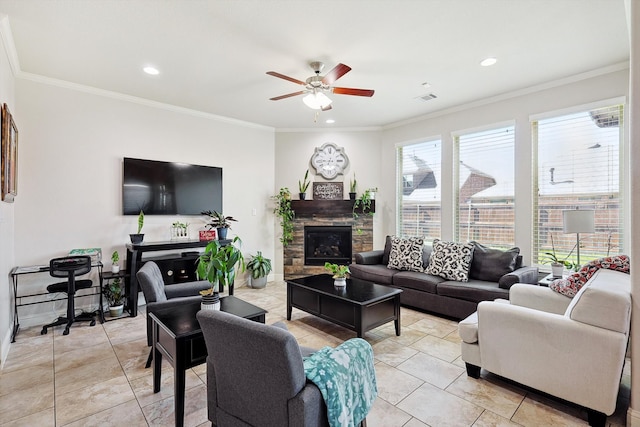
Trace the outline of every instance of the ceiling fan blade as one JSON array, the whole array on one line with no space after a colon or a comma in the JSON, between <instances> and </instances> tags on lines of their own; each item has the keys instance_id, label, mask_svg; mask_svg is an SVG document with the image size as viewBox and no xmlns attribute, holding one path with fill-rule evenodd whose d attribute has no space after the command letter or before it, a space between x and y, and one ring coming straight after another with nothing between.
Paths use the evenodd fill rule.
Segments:
<instances>
[{"instance_id":1,"label":"ceiling fan blade","mask_svg":"<svg viewBox=\"0 0 640 427\"><path fill-rule=\"evenodd\" d=\"M306 83L299 80L282 74L272 71L267 71L266 74L283 79L297 84L304 85Z\"/></svg>"},{"instance_id":2,"label":"ceiling fan blade","mask_svg":"<svg viewBox=\"0 0 640 427\"><path fill-rule=\"evenodd\" d=\"M292 93L291 93L275 97L269 99L274 101L276 100L279 100L303 94L307 91L300 91Z\"/></svg>"},{"instance_id":3,"label":"ceiling fan blade","mask_svg":"<svg viewBox=\"0 0 640 427\"><path fill-rule=\"evenodd\" d=\"M347 88L341 87L334 87L333 89L332 87L332 92L336 94L350 95L370 97L374 95L374 90L364 89Z\"/></svg>"},{"instance_id":4,"label":"ceiling fan blade","mask_svg":"<svg viewBox=\"0 0 640 427\"><path fill-rule=\"evenodd\" d=\"M351 67L341 63L340 63L326 74L322 80L322 84L330 85L341 77L345 74L351 70Z\"/></svg>"}]
</instances>

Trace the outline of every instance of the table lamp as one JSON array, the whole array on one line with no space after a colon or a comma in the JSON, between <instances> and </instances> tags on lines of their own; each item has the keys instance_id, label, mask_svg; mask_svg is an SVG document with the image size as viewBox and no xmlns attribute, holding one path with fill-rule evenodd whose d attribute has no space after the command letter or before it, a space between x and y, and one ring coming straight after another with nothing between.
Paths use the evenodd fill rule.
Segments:
<instances>
[{"instance_id":1,"label":"table lamp","mask_svg":"<svg viewBox=\"0 0 640 427\"><path fill-rule=\"evenodd\" d=\"M591 233L595 232L595 226L594 222L595 212L594 210L581 210L577 209L573 210L563 210L563 233L576 233L577 263L580 267L580 233Z\"/></svg>"}]
</instances>

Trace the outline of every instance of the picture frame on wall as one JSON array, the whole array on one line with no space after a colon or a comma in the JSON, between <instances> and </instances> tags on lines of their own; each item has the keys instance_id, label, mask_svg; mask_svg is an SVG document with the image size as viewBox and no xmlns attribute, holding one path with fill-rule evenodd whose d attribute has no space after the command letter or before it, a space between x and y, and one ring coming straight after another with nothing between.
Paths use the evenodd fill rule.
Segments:
<instances>
[{"instance_id":1,"label":"picture frame on wall","mask_svg":"<svg viewBox=\"0 0 640 427\"><path fill-rule=\"evenodd\" d=\"M17 194L17 174L18 130L12 116L6 103L2 106L1 118L0 171L0 189L2 201L9 202L13 202Z\"/></svg>"}]
</instances>

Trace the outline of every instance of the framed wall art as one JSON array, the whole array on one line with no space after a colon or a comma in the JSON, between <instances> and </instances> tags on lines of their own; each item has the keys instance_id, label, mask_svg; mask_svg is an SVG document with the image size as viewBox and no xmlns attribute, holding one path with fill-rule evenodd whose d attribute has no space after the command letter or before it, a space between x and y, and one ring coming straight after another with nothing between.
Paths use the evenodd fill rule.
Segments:
<instances>
[{"instance_id":1,"label":"framed wall art","mask_svg":"<svg viewBox=\"0 0 640 427\"><path fill-rule=\"evenodd\" d=\"M12 116L6 103L2 107L1 117L0 172L1 177L0 181L1 200L7 202L13 202L17 194L18 136L18 131Z\"/></svg>"}]
</instances>

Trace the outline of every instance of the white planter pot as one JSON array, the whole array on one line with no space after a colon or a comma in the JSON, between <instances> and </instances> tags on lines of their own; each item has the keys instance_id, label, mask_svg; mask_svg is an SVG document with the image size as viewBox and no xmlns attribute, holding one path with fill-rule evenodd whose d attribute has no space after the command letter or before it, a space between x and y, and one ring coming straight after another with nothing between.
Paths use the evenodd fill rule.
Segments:
<instances>
[{"instance_id":1,"label":"white planter pot","mask_svg":"<svg viewBox=\"0 0 640 427\"><path fill-rule=\"evenodd\" d=\"M119 273L120 269L119 265L117 264L112 264L112 268L111 269L112 273L116 274Z\"/></svg>"},{"instance_id":2,"label":"white planter pot","mask_svg":"<svg viewBox=\"0 0 640 427\"><path fill-rule=\"evenodd\" d=\"M109 312L111 317L117 317L122 315L123 313L123 309L124 305L120 305L118 306L109 306Z\"/></svg>"},{"instance_id":3,"label":"white planter pot","mask_svg":"<svg viewBox=\"0 0 640 427\"><path fill-rule=\"evenodd\" d=\"M563 276L564 266L563 264L552 264L551 266L552 272L552 276L555 278L560 278Z\"/></svg>"},{"instance_id":4,"label":"white planter pot","mask_svg":"<svg viewBox=\"0 0 640 427\"><path fill-rule=\"evenodd\" d=\"M342 288L346 286L346 278L335 278L334 281L334 286L338 288Z\"/></svg>"},{"instance_id":5,"label":"white planter pot","mask_svg":"<svg viewBox=\"0 0 640 427\"><path fill-rule=\"evenodd\" d=\"M201 306L201 310L220 310L220 302L219 295L220 294L216 293L212 295L210 295L202 296Z\"/></svg>"}]
</instances>

